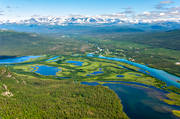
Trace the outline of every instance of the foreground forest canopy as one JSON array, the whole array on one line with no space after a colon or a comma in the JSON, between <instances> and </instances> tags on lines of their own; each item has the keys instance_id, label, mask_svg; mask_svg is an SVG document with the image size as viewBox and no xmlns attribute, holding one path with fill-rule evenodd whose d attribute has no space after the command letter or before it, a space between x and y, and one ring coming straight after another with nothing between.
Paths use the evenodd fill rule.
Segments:
<instances>
[{"instance_id":1,"label":"foreground forest canopy","mask_svg":"<svg viewBox=\"0 0 180 119\"><path fill-rule=\"evenodd\" d=\"M48 119L49 118L53 119L60 118L83 118L87 117L92 118L119 118L126 119L128 118L122 110L122 106L117 96L109 89L98 86L99 87L84 86L79 84L75 84L72 80L66 80L62 81L49 79L44 80L37 78L33 78L29 76L17 76L16 74L12 73L6 68L0 67L0 87L1 91L0 102L1 107L0 112L1 118L7 119L8 118L26 118L30 119L39 118L44 118Z\"/></svg>"}]
</instances>

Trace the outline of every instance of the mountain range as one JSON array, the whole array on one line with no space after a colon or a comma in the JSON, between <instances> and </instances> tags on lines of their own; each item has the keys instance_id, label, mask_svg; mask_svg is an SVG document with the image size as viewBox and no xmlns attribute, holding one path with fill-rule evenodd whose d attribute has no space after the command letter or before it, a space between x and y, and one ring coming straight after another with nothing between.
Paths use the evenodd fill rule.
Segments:
<instances>
[{"instance_id":1,"label":"mountain range","mask_svg":"<svg viewBox=\"0 0 180 119\"><path fill-rule=\"evenodd\" d=\"M154 24L168 22L172 22L180 24L180 19L146 19L131 19L118 17L102 16L72 16L58 17L48 16L44 17L40 16L35 16L30 18L22 20L0 20L0 24L28 24L45 25L59 25L63 26L71 24L89 24L93 25L102 24L114 24L118 25L127 24Z\"/></svg>"},{"instance_id":2,"label":"mountain range","mask_svg":"<svg viewBox=\"0 0 180 119\"><path fill-rule=\"evenodd\" d=\"M23 32L30 32L43 33L47 34L48 33L65 34L94 33L103 33L132 32L156 31L165 31L177 29L180 29L180 20L176 19L177 20L172 20L168 19L164 20L141 20L135 19L133 20L125 18L116 17L104 16L92 16L94 17L86 16L76 16L56 17L49 16L45 17L35 16L28 19L20 20L0 20L0 29L3 30L11 30Z\"/></svg>"}]
</instances>

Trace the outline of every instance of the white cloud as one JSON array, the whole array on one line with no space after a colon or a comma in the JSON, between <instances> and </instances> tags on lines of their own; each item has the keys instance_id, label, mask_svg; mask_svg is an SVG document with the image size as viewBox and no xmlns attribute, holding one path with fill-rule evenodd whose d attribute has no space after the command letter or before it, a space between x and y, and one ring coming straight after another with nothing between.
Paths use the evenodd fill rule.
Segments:
<instances>
[{"instance_id":1,"label":"white cloud","mask_svg":"<svg viewBox=\"0 0 180 119\"><path fill-rule=\"evenodd\" d=\"M175 11L170 12L173 14L179 14L179 11L177 10Z\"/></svg>"},{"instance_id":2,"label":"white cloud","mask_svg":"<svg viewBox=\"0 0 180 119\"><path fill-rule=\"evenodd\" d=\"M164 16L166 14L164 13L160 13L160 16Z\"/></svg>"},{"instance_id":3,"label":"white cloud","mask_svg":"<svg viewBox=\"0 0 180 119\"><path fill-rule=\"evenodd\" d=\"M146 11L141 14L145 15L151 15L151 12L148 12Z\"/></svg>"},{"instance_id":4,"label":"white cloud","mask_svg":"<svg viewBox=\"0 0 180 119\"><path fill-rule=\"evenodd\" d=\"M121 19L126 19L136 21L140 20L141 21L147 22L158 21L179 21L180 19L180 7L172 7L168 6L170 7L166 7L166 9L160 10L162 9L157 9L153 11L145 11L141 13L138 13L138 14L131 10L132 11L129 15L129 11L126 15L126 12L119 12L122 14L120 15L115 14L111 15L108 16L112 17L119 17ZM163 1L163 5L164 4L170 3L170 1Z\"/></svg>"}]
</instances>

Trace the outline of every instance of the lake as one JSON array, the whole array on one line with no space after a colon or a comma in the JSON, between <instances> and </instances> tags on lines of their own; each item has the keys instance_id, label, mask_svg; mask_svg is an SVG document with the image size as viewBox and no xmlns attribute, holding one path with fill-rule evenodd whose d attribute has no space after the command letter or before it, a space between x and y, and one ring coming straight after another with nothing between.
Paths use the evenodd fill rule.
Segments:
<instances>
[{"instance_id":1,"label":"lake","mask_svg":"<svg viewBox=\"0 0 180 119\"><path fill-rule=\"evenodd\" d=\"M33 59L41 57L42 56L23 56L21 57L4 57L0 59L0 64L12 64L21 63L27 61L31 59Z\"/></svg>"},{"instance_id":2,"label":"lake","mask_svg":"<svg viewBox=\"0 0 180 119\"><path fill-rule=\"evenodd\" d=\"M83 62L77 61L68 61L65 63L70 63L75 65L76 66L82 66L83 64Z\"/></svg>"},{"instance_id":3,"label":"lake","mask_svg":"<svg viewBox=\"0 0 180 119\"><path fill-rule=\"evenodd\" d=\"M160 100L161 99L166 98L166 96L167 92L157 88L150 86L152 87L145 87L141 85L135 84L126 84L126 82L122 82L122 80L120 84L120 82L105 82L101 85L108 87L116 93L121 100L123 105L123 108L127 115L132 119L179 119L171 113L172 108L173 109L177 110L178 108L180 111L180 107L176 106L172 106L167 104ZM99 85L99 83L97 82L82 82L81 84L93 86Z\"/></svg>"}]
</instances>

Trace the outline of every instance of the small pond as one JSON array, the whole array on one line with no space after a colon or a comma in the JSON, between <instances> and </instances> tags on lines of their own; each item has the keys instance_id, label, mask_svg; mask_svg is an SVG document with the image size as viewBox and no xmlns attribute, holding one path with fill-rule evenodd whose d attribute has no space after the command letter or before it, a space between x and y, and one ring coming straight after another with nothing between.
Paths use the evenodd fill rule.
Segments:
<instances>
[{"instance_id":1,"label":"small pond","mask_svg":"<svg viewBox=\"0 0 180 119\"><path fill-rule=\"evenodd\" d=\"M121 77L126 77L123 75L118 75L116 76L120 78Z\"/></svg>"},{"instance_id":2,"label":"small pond","mask_svg":"<svg viewBox=\"0 0 180 119\"><path fill-rule=\"evenodd\" d=\"M99 68L99 71L95 71L92 73L87 75L87 76L98 75L104 73L102 70L102 68Z\"/></svg>"},{"instance_id":3,"label":"small pond","mask_svg":"<svg viewBox=\"0 0 180 119\"><path fill-rule=\"evenodd\" d=\"M56 67L54 67L43 65L39 66L31 67L34 69L31 71L45 76L56 76L56 73L62 70Z\"/></svg>"},{"instance_id":4,"label":"small pond","mask_svg":"<svg viewBox=\"0 0 180 119\"><path fill-rule=\"evenodd\" d=\"M133 73L129 73L130 75L134 75L140 77L143 75Z\"/></svg>"},{"instance_id":5,"label":"small pond","mask_svg":"<svg viewBox=\"0 0 180 119\"><path fill-rule=\"evenodd\" d=\"M77 61L68 61L65 63L70 63L75 65L76 66L82 66L83 64L83 62Z\"/></svg>"}]
</instances>

